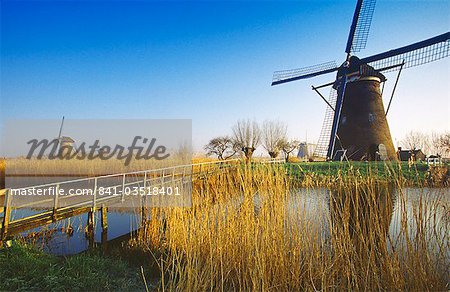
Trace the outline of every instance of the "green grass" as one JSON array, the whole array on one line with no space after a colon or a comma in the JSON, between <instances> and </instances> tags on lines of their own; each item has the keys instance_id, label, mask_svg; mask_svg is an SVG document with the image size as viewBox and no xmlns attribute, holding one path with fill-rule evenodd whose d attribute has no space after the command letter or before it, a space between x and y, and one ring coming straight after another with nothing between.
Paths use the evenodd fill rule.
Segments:
<instances>
[{"instance_id":1,"label":"green grass","mask_svg":"<svg viewBox=\"0 0 450 292\"><path fill-rule=\"evenodd\" d=\"M291 173L299 178L312 174L318 177L327 177L340 175L344 176L351 175L359 175L363 177L370 176L385 180L396 180L400 178L411 184L416 184L421 185L426 182L429 168L427 164L423 163L417 163L410 165L406 162L352 162L303 162L299 163L287 163L286 167Z\"/></svg>"},{"instance_id":2,"label":"green grass","mask_svg":"<svg viewBox=\"0 0 450 292\"><path fill-rule=\"evenodd\" d=\"M54 291L106 291L124 290L145 291L145 287L139 269L131 266L123 260L105 257L96 252L85 253L68 257L59 257L47 254L32 247L23 244L13 243L13 247L0 250L0 290L33 291L49 290Z\"/></svg>"}]
</instances>

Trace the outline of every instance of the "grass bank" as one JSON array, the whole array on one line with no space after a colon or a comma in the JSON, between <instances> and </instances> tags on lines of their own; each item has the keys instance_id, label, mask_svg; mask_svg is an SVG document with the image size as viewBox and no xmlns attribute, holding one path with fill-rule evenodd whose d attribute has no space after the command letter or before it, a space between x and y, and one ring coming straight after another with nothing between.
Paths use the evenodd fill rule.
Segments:
<instances>
[{"instance_id":1,"label":"grass bank","mask_svg":"<svg viewBox=\"0 0 450 292\"><path fill-rule=\"evenodd\" d=\"M125 261L119 258L114 258L102 256L98 251L93 251L77 255L66 257L59 257L47 254L27 244L14 242L12 247L0 250L0 291L12 291L16 290L27 291L118 291L145 291L145 286L139 268L130 265Z\"/></svg>"},{"instance_id":2,"label":"grass bank","mask_svg":"<svg viewBox=\"0 0 450 292\"><path fill-rule=\"evenodd\" d=\"M310 162L286 163L285 168L289 171L290 175L304 181L309 185L309 181L314 181L319 185L325 185L341 177L369 177L391 182L396 183L400 182L402 185L415 186L442 186L448 184L449 167L445 165L436 167L430 166L421 162L410 164L406 162L361 162L351 161L349 162Z\"/></svg>"}]
</instances>

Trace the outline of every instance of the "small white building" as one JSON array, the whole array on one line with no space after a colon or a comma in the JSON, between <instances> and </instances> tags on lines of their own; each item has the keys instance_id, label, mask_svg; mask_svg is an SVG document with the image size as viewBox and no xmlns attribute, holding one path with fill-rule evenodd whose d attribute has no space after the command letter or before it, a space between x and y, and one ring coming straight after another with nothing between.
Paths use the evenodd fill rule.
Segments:
<instances>
[{"instance_id":1,"label":"small white building","mask_svg":"<svg viewBox=\"0 0 450 292\"><path fill-rule=\"evenodd\" d=\"M426 161L428 165L440 165L442 164L442 160L440 155L430 155L430 156L426 158Z\"/></svg>"}]
</instances>

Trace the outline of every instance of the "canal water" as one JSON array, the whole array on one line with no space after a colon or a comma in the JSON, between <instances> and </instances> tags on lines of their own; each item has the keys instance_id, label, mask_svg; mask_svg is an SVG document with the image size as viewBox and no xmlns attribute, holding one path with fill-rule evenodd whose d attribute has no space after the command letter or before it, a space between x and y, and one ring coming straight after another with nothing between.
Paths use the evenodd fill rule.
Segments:
<instances>
[{"instance_id":1,"label":"canal water","mask_svg":"<svg viewBox=\"0 0 450 292\"><path fill-rule=\"evenodd\" d=\"M40 247L46 252L57 255L70 255L79 253L84 251L95 245L100 245L105 242L120 238L130 234L139 229L141 225L141 214L127 209L122 209L119 211L109 210L107 215L108 225L106 233L102 233L101 220L101 213L97 212L95 215L93 238L88 236L86 232L86 228L88 217L87 213L56 222L43 227L37 228L21 233L20 236ZM30 214L35 213L31 210L15 210L13 216L23 217ZM71 227L73 232L69 231Z\"/></svg>"},{"instance_id":2,"label":"canal water","mask_svg":"<svg viewBox=\"0 0 450 292\"><path fill-rule=\"evenodd\" d=\"M397 189L391 188L388 193L380 192L377 199L382 206L388 211L383 213L382 218L389 236L390 244L398 246L404 243L399 236L403 227L407 226L409 234L414 235L419 229L428 231L432 240L428 243L430 247L434 245L449 246L450 208L450 188L409 188ZM100 212L96 213L93 241L86 236L85 229L87 221L87 214L81 215L57 222L44 227L28 231L21 234L31 240L35 239L35 244L42 246L46 252L58 255L69 255L79 253L88 249L93 243L97 245L102 242L114 240L139 229L141 222L141 214L137 211L123 209L117 210L111 209L108 213L108 226L107 233L102 233ZM321 230L320 237L329 238L331 218L339 205L333 203L332 197L339 194L324 188L315 189L300 189L289 197L287 201L287 221L292 222L300 220L310 228L317 228ZM31 210L16 210L11 216L19 218L35 212ZM254 195L255 213L261 201L259 195ZM238 205L242 202L242 198L238 198L229 203L234 206ZM73 232L66 232L69 226L73 227ZM419 213L423 216L419 221L417 217ZM447 250L447 255L450 256L450 251ZM417 211L421 208L422 212Z\"/></svg>"}]
</instances>

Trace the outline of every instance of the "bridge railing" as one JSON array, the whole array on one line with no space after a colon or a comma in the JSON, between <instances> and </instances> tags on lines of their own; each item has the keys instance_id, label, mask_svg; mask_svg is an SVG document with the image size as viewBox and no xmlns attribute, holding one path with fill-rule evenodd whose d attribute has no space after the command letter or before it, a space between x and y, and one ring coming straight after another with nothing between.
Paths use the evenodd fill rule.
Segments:
<instances>
[{"instance_id":1,"label":"bridge railing","mask_svg":"<svg viewBox=\"0 0 450 292\"><path fill-rule=\"evenodd\" d=\"M58 213L68 208L76 208L89 207L94 210L106 202L112 200L125 201L127 193L127 189L135 187L144 189L156 186L162 186L168 183L184 183L212 173L239 166L244 162L240 159L228 159L230 160L204 162L192 164L180 165L170 167L105 175L94 177L77 179L43 184L15 189L0 190L0 226L1 234L6 234L8 226L16 221L23 220L30 217L45 213L51 215L56 222ZM52 189L54 190L54 195L40 200L26 200L22 203L13 203L13 192L26 192L32 189ZM91 190L90 196L81 196L77 193L60 195L60 190L71 186L82 186L82 190ZM16 209L29 209L34 211L21 218L11 218L12 211ZM99 191L102 187L115 190L115 193L106 197L99 195ZM255 160L255 163L281 163L285 160L275 159Z\"/></svg>"},{"instance_id":2,"label":"bridge railing","mask_svg":"<svg viewBox=\"0 0 450 292\"><path fill-rule=\"evenodd\" d=\"M161 186L165 184L194 179L199 176L239 165L242 162L238 159L229 159L231 160L205 162L192 164L180 165L163 168L105 175L94 177L76 179L30 186L14 189L6 189L0 191L0 230L6 229L8 225L24 218L11 218L12 211L16 209L29 209L34 211L24 216L34 216L41 213L51 212L56 219L59 210L66 208L74 208L86 206L91 206L94 210L99 205L107 201L116 199L121 201L125 201L128 189L135 187L144 189L151 186ZM31 190L35 192L39 189L53 189L53 195L46 198L31 201L24 196L23 203L17 202L13 203L13 192L18 193L22 192L26 193ZM90 196L81 196L77 193L60 195L61 188L70 188L70 186L78 186L85 190L91 190ZM110 189L114 189L115 194L107 196L99 196L99 190L101 187Z\"/></svg>"}]
</instances>

